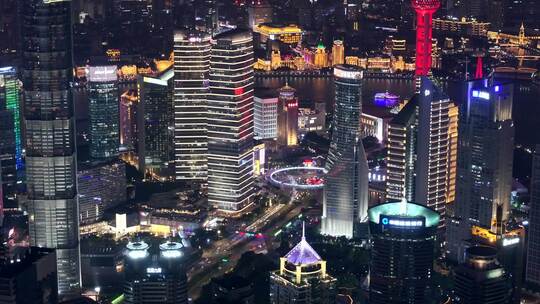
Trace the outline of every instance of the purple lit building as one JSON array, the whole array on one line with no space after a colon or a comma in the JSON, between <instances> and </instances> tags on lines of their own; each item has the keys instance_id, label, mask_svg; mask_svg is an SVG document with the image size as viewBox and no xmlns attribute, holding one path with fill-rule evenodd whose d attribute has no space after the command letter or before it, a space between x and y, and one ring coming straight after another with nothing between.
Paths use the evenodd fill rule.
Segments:
<instances>
[{"instance_id":1,"label":"purple lit building","mask_svg":"<svg viewBox=\"0 0 540 304\"><path fill-rule=\"evenodd\" d=\"M336 279L327 274L326 269L326 263L310 245L306 240L304 232L301 241L288 253L283 257L280 258L280 269L270 273L270 304L276 304L297 303L308 304L315 303L326 304L335 303L336 293Z\"/></svg>"},{"instance_id":2,"label":"purple lit building","mask_svg":"<svg viewBox=\"0 0 540 304\"><path fill-rule=\"evenodd\" d=\"M386 92L384 93L379 93L375 94L374 99L374 104L377 106L383 107L390 108L394 107L399 104L399 96Z\"/></svg>"}]
</instances>

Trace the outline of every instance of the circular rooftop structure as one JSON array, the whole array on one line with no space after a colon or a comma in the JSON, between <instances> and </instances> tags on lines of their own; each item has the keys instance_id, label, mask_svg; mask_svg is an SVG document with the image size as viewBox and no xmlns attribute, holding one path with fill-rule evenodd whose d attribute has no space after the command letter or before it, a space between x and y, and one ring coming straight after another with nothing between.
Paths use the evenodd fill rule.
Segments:
<instances>
[{"instance_id":1,"label":"circular rooftop structure","mask_svg":"<svg viewBox=\"0 0 540 304\"><path fill-rule=\"evenodd\" d=\"M147 250L150 246L146 243L143 241L139 241L135 242L130 242L126 245L127 249L131 251L132 250L136 251L139 250Z\"/></svg>"},{"instance_id":2,"label":"circular rooftop structure","mask_svg":"<svg viewBox=\"0 0 540 304\"><path fill-rule=\"evenodd\" d=\"M159 246L161 253L162 256L166 258L178 258L182 256L183 254L182 249L185 247L180 243L178 242L168 241Z\"/></svg>"},{"instance_id":3,"label":"circular rooftop structure","mask_svg":"<svg viewBox=\"0 0 540 304\"><path fill-rule=\"evenodd\" d=\"M276 186L290 188L305 190L309 190L322 189L324 186L324 177L327 172L325 168L319 167L286 167L288 168L283 168L272 171L268 176L269 181Z\"/></svg>"},{"instance_id":4,"label":"circular rooftop structure","mask_svg":"<svg viewBox=\"0 0 540 304\"><path fill-rule=\"evenodd\" d=\"M425 227L435 227L439 225L440 216L437 212L430 208L416 203L408 202L405 199L400 201L393 201L381 204L368 209L368 216L370 221L379 224L380 222L381 216L394 216L402 218L418 218L423 217L425 220Z\"/></svg>"},{"instance_id":5,"label":"circular rooftop structure","mask_svg":"<svg viewBox=\"0 0 540 304\"><path fill-rule=\"evenodd\" d=\"M128 250L127 254L129 258L136 259L143 258L147 256L148 254L149 245L143 241L139 241L135 242L130 242L125 246Z\"/></svg>"}]
</instances>

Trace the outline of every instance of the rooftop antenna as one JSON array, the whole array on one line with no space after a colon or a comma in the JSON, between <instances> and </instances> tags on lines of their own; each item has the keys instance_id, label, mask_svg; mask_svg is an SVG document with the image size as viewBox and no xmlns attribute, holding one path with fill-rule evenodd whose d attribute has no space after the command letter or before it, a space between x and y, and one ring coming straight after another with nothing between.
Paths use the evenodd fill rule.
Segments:
<instances>
[{"instance_id":1,"label":"rooftop antenna","mask_svg":"<svg viewBox=\"0 0 540 304\"><path fill-rule=\"evenodd\" d=\"M400 214L405 215L407 214L407 205L408 203L406 197L405 190L404 188L402 198L400 202Z\"/></svg>"},{"instance_id":2,"label":"rooftop antenna","mask_svg":"<svg viewBox=\"0 0 540 304\"><path fill-rule=\"evenodd\" d=\"M305 240L305 221L303 221L302 224L302 240Z\"/></svg>"}]
</instances>

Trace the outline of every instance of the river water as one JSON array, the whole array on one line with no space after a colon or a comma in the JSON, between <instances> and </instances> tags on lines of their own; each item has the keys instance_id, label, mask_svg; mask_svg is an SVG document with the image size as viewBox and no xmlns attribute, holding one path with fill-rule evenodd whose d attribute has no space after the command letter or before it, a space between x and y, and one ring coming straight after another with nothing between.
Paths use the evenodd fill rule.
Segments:
<instances>
[{"instance_id":1,"label":"river water","mask_svg":"<svg viewBox=\"0 0 540 304\"><path fill-rule=\"evenodd\" d=\"M516 130L515 143L529 147L533 147L536 143L540 143L540 87L530 82L520 81L514 82L514 92L513 115ZM288 81L289 85L295 88L300 101L300 106L307 107L311 105L315 102L325 102L327 106L327 112L332 113L334 102L334 87L332 78L315 78L289 77L288 79L284 78L256 78L256 85L257 89L261 87L274 89L278 89ZM363 85L363 104L372 103L374 95L381 92L389 92L398 95L403 99L410 98L414 91L414 83L412 80L400 79L365 79ZM453 83L448 83L447 89L450 96L455 96L457 89L457 84Z\"/></svg>"}]
</instances>

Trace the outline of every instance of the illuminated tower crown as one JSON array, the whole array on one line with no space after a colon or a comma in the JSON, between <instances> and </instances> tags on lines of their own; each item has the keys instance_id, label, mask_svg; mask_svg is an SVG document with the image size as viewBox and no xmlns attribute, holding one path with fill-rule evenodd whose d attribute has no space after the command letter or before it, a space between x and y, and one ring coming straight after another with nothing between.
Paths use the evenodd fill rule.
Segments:
<instances>
[{"instance_id":1,"label":"illuminated tower crown","mask_svg":"<svg viewBox=\"0 0 540 304\"><path fill-rule=\"evenodd\" d=\"M415 10L417 15L416 24L417 29L416 36L416 76L423 76L427 75L430 69L432 59L431 55L432 49L432 18L434 14L440 6L440 0L411 0L412 6Z\"/></svg>"}]
</instances>

